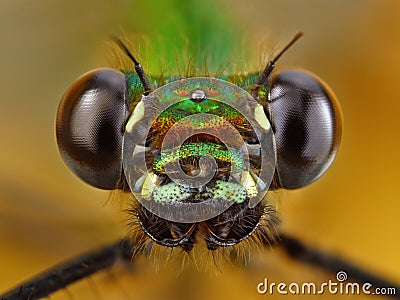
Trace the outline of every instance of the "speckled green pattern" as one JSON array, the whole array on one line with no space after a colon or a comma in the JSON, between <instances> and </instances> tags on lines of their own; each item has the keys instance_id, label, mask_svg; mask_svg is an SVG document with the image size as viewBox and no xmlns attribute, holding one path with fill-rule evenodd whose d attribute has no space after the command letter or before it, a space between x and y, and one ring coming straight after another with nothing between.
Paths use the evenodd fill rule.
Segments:
<instances>
[{"instance_id":1,"label":"speckled green pattern","mask_svg":"<svg viewBox=\"0 0 400 300\"><path fill-rule=\"evenodd\" d=\"M216 159L227 162L231 162L235 171L239 171L243 168L244 162L242 157L238 151L234 149L228 150L221 145L209 143L188 143L178 148L170 150L164 150L159 157L156 157L154 161L154 170L157 172L161 172L166 164L183 159L190 157L202 157L208 155L210 155Z\"/></svg>"},{"instance_id":2,"label":"speckled green pattern","mask_svg":"<svg viewBox=\"0 0 400 300\"><path fill-rule=\"evenodd\" d=\"M217 180L213 186L207 186L203 192L197 195L197 198L207 198L220 199L225 201L232 202L241 203L245 201L246 197L246 191L240 184L218 180ZM183 202L192 196L192 193L190 192L190 188L186 187L174 182L172 182L165 185L158 186L154 189L153 196L153 201L157 203L180 202L179 201Z\"/></svg>"}]
</instances>

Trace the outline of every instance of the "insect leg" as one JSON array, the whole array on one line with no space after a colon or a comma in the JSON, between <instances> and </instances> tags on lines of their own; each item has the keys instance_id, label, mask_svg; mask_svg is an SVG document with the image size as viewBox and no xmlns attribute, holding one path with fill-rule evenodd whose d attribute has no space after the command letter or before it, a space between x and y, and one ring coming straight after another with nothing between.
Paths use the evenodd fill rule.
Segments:
<instances>
[{"instance_id":1,"label":"insect leg","mask_svg":"<svg viewBox=\"0 0 400 300\"><path fill-rule=\"evenodd\" d=\"M36 299L45 297L58 290L81 279L100 271L106 269L111 266L119 259L130 261L132 257L132 252L131 241L127 239L123 239L115 243L104 247L98 250L89 252L81 256L73 258L42 273L1 295L0 300L19 300Z\"/></svg>"},{"instance_id":2,"label":"insect leg","mask_svg":"<svg viewBox=\"0 0 400 300\"><path fill-rule=\"evenodd\" d=\"M296 238L289 237L281 234L278 243L288 254L291 258L310 264L315 265L322 269L335 274L341 271L346 272L348 278L361 283L369 283L374 287L396 288L396 292L393 296L388 294L382 296L388 296L396 299L400 299L400 287L399 285L382 278L358 267L334 255L317 250L307 246Z\"/></svg>"}]
</instances>

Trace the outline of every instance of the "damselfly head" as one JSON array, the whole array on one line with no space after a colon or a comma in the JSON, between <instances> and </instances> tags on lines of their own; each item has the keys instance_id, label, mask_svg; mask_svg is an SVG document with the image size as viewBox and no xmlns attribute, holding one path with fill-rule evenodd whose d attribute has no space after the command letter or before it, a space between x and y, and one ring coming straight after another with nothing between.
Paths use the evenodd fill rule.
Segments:
<instances>
[{"instance_id":1,"label":"damselfly head","mask_svg":"<svg viewBox=\"0 0 400 300\"><path fill-rule=\"evenodd\" d=\"M222 78L198 77L187 78L147 76L139 63L122 43L122 48L135 64L136 73L106 69L97 69L86 74L76 81L63 97L57 115L56 128L57 140L62 157L70 169L85 182L102 189L126 189L126 182L138 202L135 213L143 232L160 245L172 247L179 246L189 252L199 238L205 241L209 250L234 245L251 236L256 231L266 239L272 239L276 217L264 197L269 190L301 188L318 179L331 165L340 143L341 121L340 109L333 95L323 82L310 73L298 70L289 70L270 78L276 60L302 35L297 35L260 74L249 74L238 83L232 81L233 75Z\"/></svg>"}]
</instances>

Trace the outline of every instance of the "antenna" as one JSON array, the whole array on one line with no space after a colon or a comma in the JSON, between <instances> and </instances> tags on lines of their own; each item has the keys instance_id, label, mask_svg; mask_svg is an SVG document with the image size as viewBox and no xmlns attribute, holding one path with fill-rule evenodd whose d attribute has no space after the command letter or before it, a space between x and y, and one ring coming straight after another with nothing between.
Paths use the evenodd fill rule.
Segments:
<instances>
[{"instance_id":1,"label":"antenna","mask_svg":"<svg viewBox=\"0 0 400 300\"><path fill-rule=\"evenodd\" d=\"M303 36L303 32L298 32L292 39L275 57L273 60L269 61L267 65L259 77L253 89L252 90L252 94L255 99L257 99L257 96L258 92L262 85L266 84L270 75L273 70L275 66L275 64L286 51L298 40Z\"/></svg>"},{"instance_id":2,"label":"antenna","mask_svg":"<svg viewBox=\"0 0 400 300\"><path fill-rule=\"evenodd\" d=\"M135 58L133 55L124 43L120 39L116 37L112 37L112 38L116 43L125 53L132 61L134 64L136 73L137 73L142 84L144 88L144 95L148 95L151 91L151 89L150 84L142 66Z\"/></svg>"}]
</instances>

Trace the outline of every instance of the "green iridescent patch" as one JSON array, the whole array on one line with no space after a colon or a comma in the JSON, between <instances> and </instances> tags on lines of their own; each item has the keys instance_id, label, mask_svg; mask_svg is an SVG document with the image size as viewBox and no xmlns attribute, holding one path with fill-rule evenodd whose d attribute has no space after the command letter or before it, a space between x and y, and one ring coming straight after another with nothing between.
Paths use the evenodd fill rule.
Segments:
<instances>
[{"instance_id":1,"label":"green iridescent patch","mask_svg":"<svg viewBox=\"0 0 400 300\"><path fill-rule=\"evenodd\" d=\"M242 156L238 150L232 149L227 149L222 145L215 144L211 143L189 143L170 150L163 150L160 155L154 159L154 170L157 172L161 172L166 164L190 157L201 157L209 155L218 160L227 162L231 162L235 171L239 171L243 169L244 161Z\"/></svg>"},{"instance_id":2,"label":"green iridescent patch","mask_svg":"<svg viewBox=\"0 0 400 300\"><path fill-rule=\"evenodd\" d=\"M173 108L172 109L182 110L192 114L195 113L206 113L216 109L220 106L220 102L215 101L207 99L203 101L200 103L195 102L190 99L186 99L188 100L181 101L175 104Z\"/></svg>"}]
</instances>

